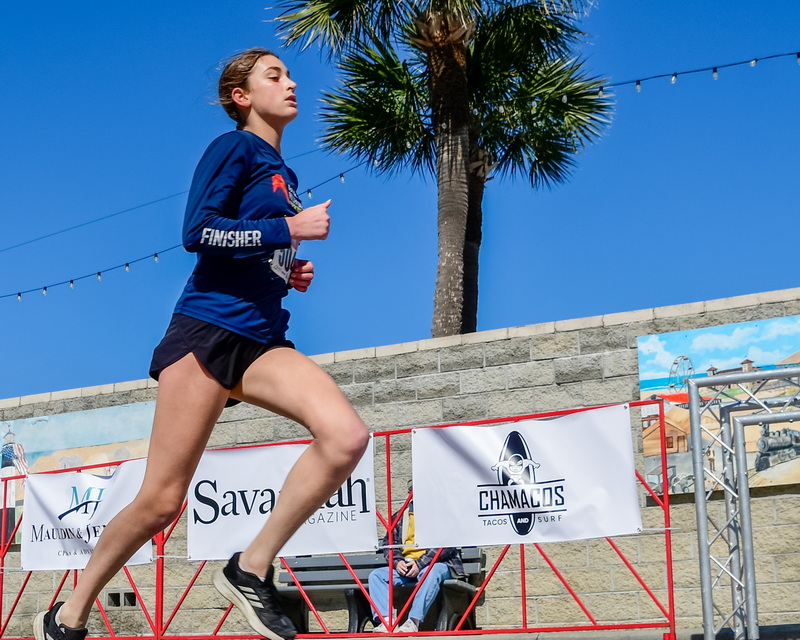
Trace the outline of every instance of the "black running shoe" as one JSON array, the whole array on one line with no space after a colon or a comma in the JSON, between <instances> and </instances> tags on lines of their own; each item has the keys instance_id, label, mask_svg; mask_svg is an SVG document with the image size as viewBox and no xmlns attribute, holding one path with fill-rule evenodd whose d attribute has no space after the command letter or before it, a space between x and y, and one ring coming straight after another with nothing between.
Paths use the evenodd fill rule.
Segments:
<instances>
[{"instance_id":1,"label":"black running shoe","mask_svg":"<svg viewBox=\"0 0 800 640\"><path fill-rule=\"evenodd\" d=\"M56 614L64 602L58 602L48 611L41 612L35 617L33 631L36 640L84 640L88 632L86 628L72 628L62 624L56 624Z\"/></svg>"},{"instance_id":2,"label":"black running shoe","mask_svg":"<svg viewBox=\"0 0 800 640\"><path fill-rule=\"evenodd\" d=\"M239 609L256 632L271 640L293 640L296 634L293 624L281 609L276 588L273 583L274 568L270 566L266 579L262 581L257 575L240 570L238 561L240 553L236 553L224 568L219 569L214 575L213 580L214 585L219 592Z\"/></svg>"}]
</instances>

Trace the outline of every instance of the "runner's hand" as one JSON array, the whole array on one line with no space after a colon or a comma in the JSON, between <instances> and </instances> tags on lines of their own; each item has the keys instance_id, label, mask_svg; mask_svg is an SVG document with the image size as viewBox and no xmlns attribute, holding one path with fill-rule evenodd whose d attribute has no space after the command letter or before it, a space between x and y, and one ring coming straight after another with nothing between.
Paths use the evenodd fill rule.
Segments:
<instances>
[{"instance_id":1,"label":"runner's hand","mask_svg":"<svg viewBox=\"0 0 800 640\"><path fill-rule=\"evenodd\" d=\"M299 259L295 259L292 268L289 278L289 285L300 292L306 292L308 289L314 277L314 266L311 261Z\"/></svg>"},{"instance_id":2,"label":"runner's hand","mask_svg":"<svg viewBox=\"0 0 800 640\"><path fill-rule=\"evenodd\" d=\"M323 240L328 237L330 226L330 217L328 213L328 208L331 203L331 199L326 202L307 208L293 216L285 218L286 220L292 240Z\"/></svg>"}]
</instances>

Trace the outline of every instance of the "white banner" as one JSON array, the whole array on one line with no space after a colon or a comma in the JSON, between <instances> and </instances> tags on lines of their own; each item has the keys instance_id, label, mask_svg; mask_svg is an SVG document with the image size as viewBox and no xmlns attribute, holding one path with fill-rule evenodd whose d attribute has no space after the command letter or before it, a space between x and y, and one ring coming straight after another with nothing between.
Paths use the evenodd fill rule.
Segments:
<instances>
[{"instance_id":1,"label":"white banner","mask_svg":"<svg viewBox=\"0 0 800 640\"><path fill-rule=\"evenodd\" d=\"M412 433L412 457L417 544L422 547L497 545L574 540L637 533L642 527L636 484L629 407L618 405L546 419L524 421L493 426L462 426L415 429Z\"/></svg>"},{"instance_id":2,"label":"white banner","mask_svg":"<svg viewBox=\"0 0 800 640\"><path fill-rule=\"evenodd\" d=\"M276 446L205 452L190 486L188 504L188 555L191 560L227 559L234 553L246 548L263 526L272 511L288 472L308 445L293 444ZM355 470L341 487L294 535L279 552L279 556L365 551L374 551L377 545L372 438L369 446Z\"/></svg>"},{"instance_id":3,"label":"white banner","mask_svg":"<svg viewBox=\"0 0 800 640\"><path fill-rule=\"evenodd\" d=\"M126 462L118 466L111 477L96 476L89 473L70 472L47 474L32 474L27 477L24 504L24 518L22 523L21 562L23 571L83 569L92 553L98 537L107 524L118 512L132 501L141 486L147 460L141 459ZM127 564L144 564L152 561L152 545L149 541L138 550Z\"/></svg>"}]
</instances>

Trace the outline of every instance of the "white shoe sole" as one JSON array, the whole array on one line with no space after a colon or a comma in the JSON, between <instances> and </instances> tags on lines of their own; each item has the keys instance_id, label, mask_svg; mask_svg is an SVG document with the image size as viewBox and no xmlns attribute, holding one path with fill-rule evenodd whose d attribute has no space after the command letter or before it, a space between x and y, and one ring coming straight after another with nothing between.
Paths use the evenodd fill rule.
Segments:
<instances>
[{"instance_id":1,"label":"white shoe sole","mask_svg":"<svg viewBox=\"0 0 800 640\"><path fill-rule=\"evenodd\" d=\"M247 621L253 629L264 637L270 640L286 640L286 639L272 631L263 624L256 614L248 600L232 585L224 574L222 567L215 572L213 579L213 583L218 592L231 602L245 617ZM45 640L37 637L36 640Z\"/></svg>"},{"instance_id":2,"label":"white shoe sole","mask_svg":"<svg viewBox=\"0 0 800 640\"><path fill-rule=\"evenodd\" d=\"M48 611L42 611L36 615L33 624L33 633L35 640L45 640L44 623L44 618L47 612Z\"/></svg>"}]
</instances>

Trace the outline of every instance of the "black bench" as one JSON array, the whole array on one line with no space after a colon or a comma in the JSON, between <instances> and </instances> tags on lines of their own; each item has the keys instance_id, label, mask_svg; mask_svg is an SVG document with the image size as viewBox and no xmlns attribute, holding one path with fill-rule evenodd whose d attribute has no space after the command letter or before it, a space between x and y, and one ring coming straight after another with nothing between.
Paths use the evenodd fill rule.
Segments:
<instances>
[{"instance_id":1,"label":"black bench","mask_svg":"<svg viewBox=\"0 0 800 640\"><path fill-rule=\"evenodd\" d=\"M372 611L368 601L339 555L320 555L284 558L311 600L316 595L344 594L348 614L348 633L360 633L371 630ZM451 630L456 626L474 597L482 581L485 556L481 548L466 547L461 549L466 579L447 579L442 585L436 601L420 626L422 630ZM277 588L286 612L293 622L299 633L309 633L309 609L291 575L285 570L278 575ZM387 566L383 553L344 554L364 588L368 590L368 576L374 569ZM395 587L392 593L404 603L413 589ZM462 625L461 629L476 629L474 607ZM399 612L403 604L396 603Z\"/></svg>"}]
</instances>

